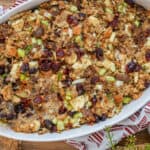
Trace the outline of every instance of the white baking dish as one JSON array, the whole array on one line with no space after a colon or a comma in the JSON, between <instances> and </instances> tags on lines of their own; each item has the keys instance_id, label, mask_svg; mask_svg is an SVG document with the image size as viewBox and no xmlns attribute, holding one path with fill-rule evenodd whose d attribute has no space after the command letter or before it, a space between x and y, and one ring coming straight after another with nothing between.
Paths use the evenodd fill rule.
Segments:
<instances>
[{"instance_id":1,"label":"white baking dish","mask_svg":"<svg viewBox=\"0 0 150 150\"><path fill-rule=\"evenodd\" d=\"M31 141L54 141L65 140L71 138L73 138L89 134L105 128L105 127L114 125L125 119L137 111L141 108L149 101L150 101L150 88L146 90L140 98L125 106L119 114L110 119L105 120L107 121L97 123L97 124L91 126L87 125L84 125L79 128L73 129L68 130L61 133L48 133L41 135L35 134L31 134L19 133L15 132L5 125L1 125L0 128L0 135L3 136L20 140ZM26 2L25 2L17 7L12 9L7 13L1 17L0 18L0 23L4 22L5 21L12 15L16 14L16 13L27 9L32 8L37 5L46 0L30 0ZM147 4L149 0L146 0Z\"/></svg>"}]
</instances>

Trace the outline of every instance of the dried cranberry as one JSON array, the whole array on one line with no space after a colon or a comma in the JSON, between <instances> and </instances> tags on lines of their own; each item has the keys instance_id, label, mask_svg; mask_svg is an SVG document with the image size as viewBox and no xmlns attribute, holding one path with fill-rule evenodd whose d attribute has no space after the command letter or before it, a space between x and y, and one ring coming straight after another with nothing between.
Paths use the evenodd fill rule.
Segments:
<instances>
[{"instance_id":1,"label":"dried cranberry","mask_svg":"<svg viewBox=\"0 0 150 150\"><path fill-rule=\"evenodd\" d=\"M53 55L52 51L51 51L48 49L44 49L43 53L44 51L44 56L47 57L52 57Z\"/></svg>"},{"instance_id":2,"label":"dried cranberry","mask_svg":"<svg viewBox=\"0 0 150 150\"><path fill-rule=\"evenodd\" d=\"M77 47L74 49L76 54L77 54L78 59L79 59L84 55L84 51L79 47Z\"/></svg>"},{"instance_id":3,"label":"dried cranberry","mask_svg":"<svg viewBox=\"0 0 150 150\"><path fill-rule=\"evenodd\" d=\"M39 38L44 35L44 28L43 27L39 27L33 32L33 36L37 38Z\"/></svg>"},{"instance_id":4,"label":"dried cranberry","mask_svg":"<svg viewBox=\"0 0 150 150\"><path fill-rule=\"evenodd\" d=\"M136 72L140 70L141 68L141 66L136 62L133 61L129 62L126 66L126 72L129 73Z\"/></svg>"},{"instance_id":5,"label":"dried cranberry","mask_svg":"<svg viewBox=\"0 0 150 150\"><path fill-rule=\"evenodd\" d=\"M79 22L76 16L70 15L68 15L67 20L68 24L72 25L73 26L79 25L78 24Z\"/></svg>"},{"instance_id":6,"label":"dried cranberry","mask_svg":"<svg viewBox=\"0 0 150 150\"><path fill-rule=\"evenodd\" d=\"M79 20L81 21L85 20L86 16L86 14L81 12L77 15L79 16Z\"/></svg>"},{"instance_id":7,"label":"dried cranberry","mask_svg":"<svg viewBox=\"0 0 150 150\"><path fill-rule=\"evenodd\" d=\"M25 113L26 109L25 110L25 105L22 103L18 103L20 104L15 105L14 110L16 113Z\"/></svg>"},{"instance_id":8,"label":"dried cranberry","mask_svg":"<svg viewBox=\"0 0 150 150\"><path fill-rule=\"evenodd\" d=\"M105 121L107 118L108 117L104 114L100 115L102 116L99 116L100 121Z\"/></svg>"},{"instance_id":9,"label":"dried cranberry","mask_svg":"<svg viewBox=\"0 0 150 150\"><path fill-rule=\"evenodd\" d=\"M61 35L61 29L55 29L54 32L57 37L60 37Z\"/></svg>"},{"instance_id":10,"label":"dried cranberry","mask_svg":"<svg viewBox=\"0 0 150 150\"><path fill-rule=\"evenodd\" d=\"M84 94L85 92L84 88L82 84L78 84L76 85L76 89L77 91L79 96Z\"/></svg>"},{"instance_id":11,"label":"dried cranberry","mask_svg":"<svg viewBox=\"0 0 150 150\"><path fill-rule=\"evenodd\" d=\"M7 113L6 119L8 120L12 120L16 118L16 114L12 113L8 114Z\"/></svg>"},{"instance_id":12,"label":"dried cranberry","mask_svg":"<svg viewBox=\"0 0 150 150\"><path fill-rule=\"evenodd\" d=\"M72 83L72 79L69 77L66 78L66 79L62 81L62 82L65 87L69 87Z\"/></svg>"},{"instance_id":13,"label":"dried cranberry","mask_svg":"<svg viewBox=\"0 0 150 150\"><path fill-rule=\"evenodd\" d=\"M104 121L108 118L107 117L105 114L103 114L100 116L95 114L95 122Z\"/></svg>"},{"instance_id":14,"label":"dried cranberry","mask_svg":"<svg viewBox=\"0 0 150 150\"><path fill-rule=\"evenodd\" d=\"M61 101L63 101L63 99L60 93L57 93L57 98Z\"/></svg>"},{"instance_id":15,"label":"dried cranberry","mask_svg":"<svg viewBox=\"0 0 150 150\"><path fill-rule=\"evenodd\" d=\"M91 99L92 103L95 104L96 104L97 100L97 98L95 94Z\"/></svg>"},{"instance_id":16,"label":"dried cranberry","mask_svg":"<svg viewBox=\"0 0 150 150\"><path fill-rule=\"evenodd\" d=\"M68 115L72 117L78 112L76 111L69 111L68 114Z\"/></svg>"},{"instance_id":17,"label":"dried cranberry","mask_svg":"<svg viewBox=\"0 0 150 150\"><path fill-rule=\"evenodd\" d=\"M150 61L150 50L146 52L145 57L147 61Z\"/></svg>"},{"instance_id":18,"label":"dried cranberry","mask_svg":"<svg viewBox=\"0 0 150 150\"><path fill-rule=\"evenodd\" d=\"M4 74L5 72L5 65L0 65L0 75Z\"/></svg>"},{"instance_id":19,"label":"dried cranberry","mask_svg":"<svg viewBox=\"0 0 150 150\"><path fill-rule=\"evenodd\" d=\"M41 104L43 102L43 98L40 96L38 96L34 98L33 101L33 102L37 104Z\"/></svg>"},{"instance_id":20,"label":"dried cranberry","mask_svg":"<svg viewBox=\"0 0 150 150\"><path fill-rule=\"evenodd\" d=\"M24 106L25 108L30 106L31 102L31 100L29 99L25 99L25 98L21 100L21 102Z\"/></svg>"},{"instance_id":21,"label":"dried cranberry","mask_svg":"<svg viewBox=\"0 0 150 150\"><path fill-rule=\"evenodd\" d=\"M61 63L59 62L54 62L51 64L51 68L53 72L58 72L61 67Z\"/></svg>"},{"instance_id":22,"label":"dried cranberry","mask_svg":"<svg viewBox=\"0 0 150 150\"><path fill-rule=\"evenodd\" d=\"M57 113L61 114L63 114L68 110L63 106L62 106L59 108L59 112Z\"/></svg>"},{"instance_id":23,"label":"dried cranberry","mask_svg":"<svg viewBox=\"0 0 150 150\"><path fill-rule=\"evenodd\" d=\"M46 119L43 121L43 123L45 128L48 128L46 129L51 130L54 125L50 120Z\"/></svg>"},{"instance_id":24,"label":"dried cranberry","mask_svg":"<svg viewBox=\"0 0 150 150\"><path fill-rule=\"evenodd\" d=\"M97 84L95 83L99 82L99 77L97 76L93 76L91 79L91 84Z\"/></svg>"},{"instance_id":25,"label":"dried cranberry","mask_svg":"<svg viewBox=\"0 0 150 150\"><path fill-rule=\"evenodd\" d=\"M12 82L12 87L13 91L17 91L19 88L18 83L16 82Z\"/></svg>"},{"instance_id":26,"label":"dried cranberry","mask_svg":"<svg viewBox=\"0 0 150 150\"><path fill-rule=\"evenodd\" d=\"M30 112L26 114L27 119L28 118L34 115L33 114L33 113Z\"/></svg>"},{"instance_id":27,"label":"dried cranberry","mask_svg":"<svg viewBox=\"0 0 150 150\"><path fill-rule=\"evenodd\" d=\"M4 85L8 85L10 83L10 79L8 77L4 77L3 82Z\"/></svg>"},{"instance_id":28,"label":"dried cranberry","mask_svg":"<svg viewBox=\"0 0 150 150\"><path fill-rule=\"evenodd\" d=\"M60 49L56 51L56 55L59 59L60 58L64 57L65 53L63 49Z\"/></svg>"},{"instance_id":29,"label":"dried cranberry","mask_svg":"<svg viewBox=\"0 0 150 150\"><path fill-rule=\"evenodd\" d=\"M3 97L0 93L0 103L3 102ZM0 111L1 111L1 110L0 109Z\"/></svg>"},{"instance_id":30,"label":"dried cranberry","mask_svg":"<svg viewBox=\"0 0 150 150\"><path fill-rule=\"evenodd\" d=\"M48 59L42 59L41 61L40 59L39 66L40 70L43 71L49 71L51 68L51 61Z\"/></svg>"},{"instance_id":31,"label":"dried cranberry","mask_svg":"<svg viewBox=\"0 0 150 150\"><path fill-rule=\"evenodd\" d=\"M98 123L100 121L99 116L95 114L94 116L95 118L95 122Z\"/></svg>"},{"instance_id":32,"label":"dried cranberry","mask_svg":"<svg viewBox=\"0 0 150 150\"><path fill-rule=\"evenodd\" d=\"M2 113L0 113L0 119L3 119L1 120L6 119L7 115L8 114Z\"/></svg>"},{"instance_id":33,"label":"dried cranberry","mask_svg":"<svg viewBox=\"0 0 150 150\"><path fill-rule=\"evenodd\" d=\"M145 88L149 88L150 86L150 81L146 80L144 84Z\"/></svg>"},{"instance_id":34,"label":"dried cranberry","mask_svg":"<svg viewBox=\"0 0 150 150\"><path fill-rule=\"evenodd\" d=\"M117 26L119 21L119 16L117 14L109 24L109 26L111 26L114 30Z\"/></svg>"},{"instance_id":35,"label":"dried cranberry","mask_svg":"<svg viewBox=\"0 0 150 150\"><path fill-rule=\"evenodd\" d=\"M10 65L12 62L12 58L7 58L7 61Z\"/></svg>"},{"instance_id":36,"label":"dried cranberry","mask_svg":"<svg viewBox=\"0 0 150 150\"><path fill-rule=\"evenodd\" d=\"M5 43L5 38L0 38L0 43Z\"/></svg>"},{"instance_id":37,"label":"dried cranberry","mask_svg":"<svg viewBox=\"0 0 150 150\"><path fill-rule=\"evenodd\" d=\"M21 67L21 72L23 72L24 73L29 71L29 64L27 63L23 63Z\"/></svg>"},{"instance_id":38,"label":"dried cranberry","mask_svg":"<svg viewBox=\"0 0 150 150\"><path fill-rule=\"evenodd\" d=\"M96 57L98 60L102 60L104 55L103 50L101 48L97 48L95 49Z\"/></svg>"},{"instance_id":39,"label":"dried cranberry","mask_svg":"<svg viewBox=\"0 0 150 150\"><path fill-rule=\"evenodd\" d=\"M34 74L39 70L36 68L30 68L29 70L29 74Z\"/></svg>"},{"instance_id":40,"label":"dried cranberry","mask_svg":"<svg viewBox=\"0 0 150 150\"><path fill-rule=\"evenodd\" d=\"M131 6L135 5L134 4L134 1L132 0L125 0L125 2Z\"/></svg>"},{"instance_id":41,"label":"dried cranberry","mask_svg":"<svg viewBox=\"0 0 150 150\"><path fill-rule=\"evenodd\" d=\"M65 68L63 72L65 75L69 76L70 70L69 68Z\"/></svg>"}]
</instances>

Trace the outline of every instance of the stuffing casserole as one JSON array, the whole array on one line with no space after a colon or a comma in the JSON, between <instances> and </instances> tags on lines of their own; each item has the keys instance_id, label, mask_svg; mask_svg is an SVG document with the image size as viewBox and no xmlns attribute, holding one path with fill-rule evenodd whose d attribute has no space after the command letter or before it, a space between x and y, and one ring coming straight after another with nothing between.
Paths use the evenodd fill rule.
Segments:
<instances>
[{"instance_id":1,"label":"stuffing casserole","mask_svg":"<svg viewBox=\"0 0 150 150\"><path fill-rule=\"evenodd\" d=\"M0 117L0 121L9 125L14 131L30 133L36 132L40 133L51 132L58 132L77 127L83 124L93 124L111 117L120 112L123 106L129 103L134 99L139 98L143 91L150 86L150 12L145 10L139 6L135 5L132 0L52 0L42 4L37 8L20 13L10 18L7 22L0 25Z\"/></svg>"}]
</instances>

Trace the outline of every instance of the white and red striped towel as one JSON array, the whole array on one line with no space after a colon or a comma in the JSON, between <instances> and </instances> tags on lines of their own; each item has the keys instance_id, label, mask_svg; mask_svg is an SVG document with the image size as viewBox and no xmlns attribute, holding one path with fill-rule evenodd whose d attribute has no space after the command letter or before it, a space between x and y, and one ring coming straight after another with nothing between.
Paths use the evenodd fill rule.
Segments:
<instances>
[{"instance_id":1,"label":"white and red striped towel","mask_svg":"<svg viewBox=\"0 0 150 150\"><path fill-rule=\"evenodd\" d=\"M117 143L123 138L136 133L146 128L148 128L149 125L150 127L150 102L146 105L140 110L131 116L127 119L110 128L110 134L112 137L113 143ZM72 139L68 140L67 143L71 145L80 150L103 150L107 149L111 146L110 143L108 136L108 133L104 130L97 132L89 135ZM7 11L16 7L26 1L28 0L17 0L15 4L9 8L3 8L3 6L0 6L0 15L4 14ZM139 0L135 0L137 1Z\"/></svg>"},{"instance_id":2,"label":"white and red striped towel","mask_svg":"<svg viewBox=\"0 0 150 150\"><path fill-rule=\"evenodd\" d=\"M110 134L112 137L113 143L117 143L123 138L136 133L146 128L150 125L150 101L148 104L143 107L145 108L143 108L131 116L127 119L121 122L116 125L112 126L110 130ZM68 143L80 150L104 150L110 147L110 139L108 138L108 134L106 131L102 130L102 131L97 132L89 135L72 139L67 141L67 143Z\"/></svg>"}]
</instances>

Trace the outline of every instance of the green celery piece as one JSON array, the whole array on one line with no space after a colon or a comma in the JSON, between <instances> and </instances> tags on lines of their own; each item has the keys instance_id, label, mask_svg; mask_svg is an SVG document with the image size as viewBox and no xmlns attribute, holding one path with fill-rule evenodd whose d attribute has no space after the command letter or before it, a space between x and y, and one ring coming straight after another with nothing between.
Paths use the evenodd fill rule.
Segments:
<instances>
[{"instance_id":1,"label":"green celery piece","mask_svg":"<svg viewBox=\"0 0 150 150\"><path fill-rule=\"evenodd\" d=\"M20 48L19 48L17 52L18 52L18 56L24 58L26 54L25 55L25 50Z\"/></svg>"},{"instance_id":2,"label":"green celery piece","mask_svg":"<svg viewBox=\"0 0 150 150\"><path fill-rule=\"evenodd\" d=\"M123 99L123 103L126 104L127 104L133 99L130 97L124 97Z\"/></svg>"}]
</instances>

